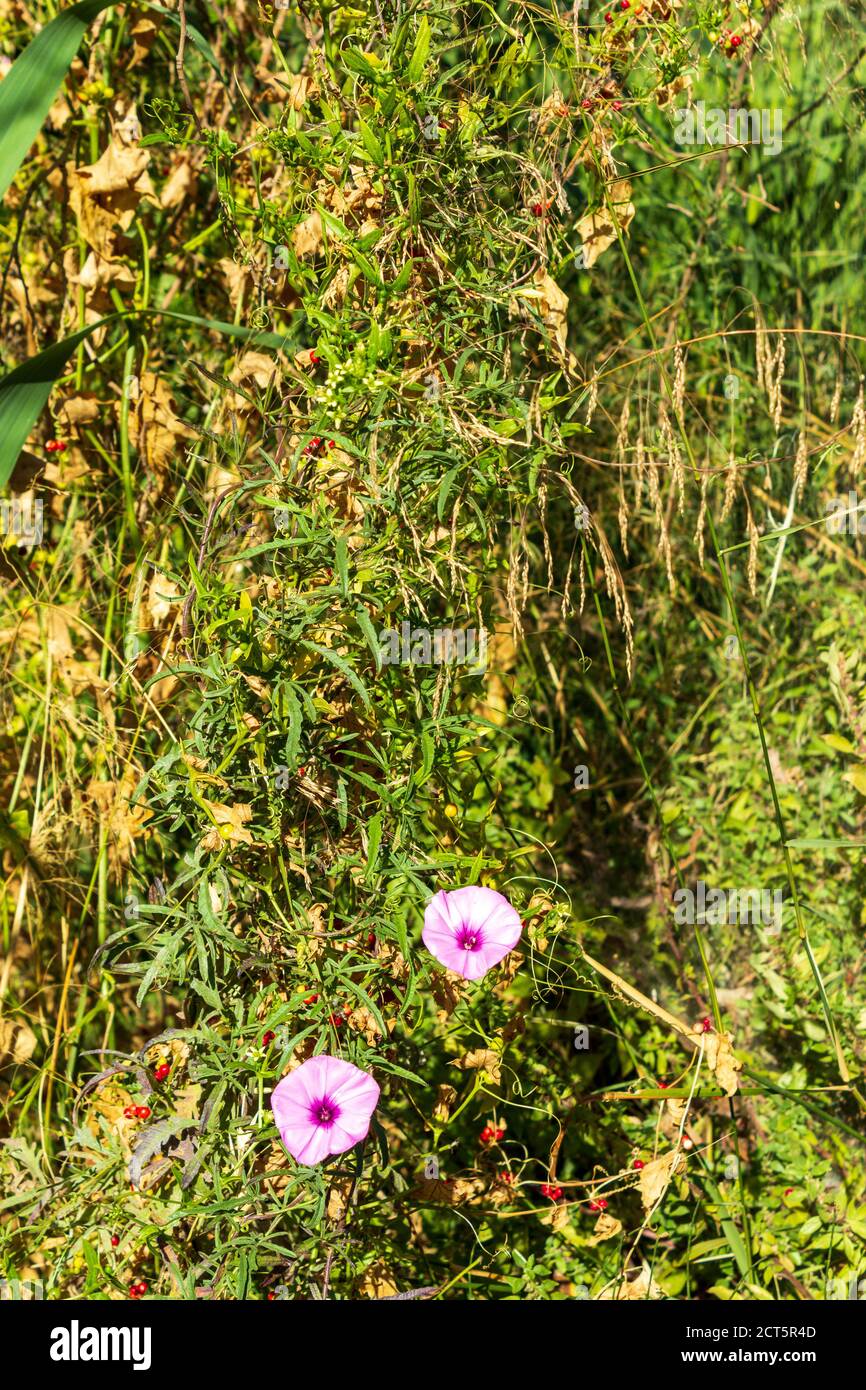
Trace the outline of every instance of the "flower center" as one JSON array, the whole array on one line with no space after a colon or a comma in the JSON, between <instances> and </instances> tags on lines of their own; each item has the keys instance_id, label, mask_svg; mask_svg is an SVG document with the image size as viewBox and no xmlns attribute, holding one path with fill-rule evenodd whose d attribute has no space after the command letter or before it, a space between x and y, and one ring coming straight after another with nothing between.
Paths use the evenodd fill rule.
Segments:
<instances>
[{"instance_id":1,"label":"flower center","mask_svg":"<svg viewBox=\"0 0 866 1390\"><path fill-rule=\"evenodd\" d=\"M460 931L457 938L460 949L470 951L475 951L479 950L483 942L482 934L480 930L465 926Z\"/></svg>"},{"instance_id":2,"label":"flower center","mask_svg":"<svg viewBox=\"0 0 866 1390\"><path fill-rule=\"evenodd\" d=\"M311 1108L311 1118L315 1124L326 1127L332 1126L340 1114L340 1107L328 1097L324 1097L321 1101L314 1103Z\"/></svg>"}]
</instances>

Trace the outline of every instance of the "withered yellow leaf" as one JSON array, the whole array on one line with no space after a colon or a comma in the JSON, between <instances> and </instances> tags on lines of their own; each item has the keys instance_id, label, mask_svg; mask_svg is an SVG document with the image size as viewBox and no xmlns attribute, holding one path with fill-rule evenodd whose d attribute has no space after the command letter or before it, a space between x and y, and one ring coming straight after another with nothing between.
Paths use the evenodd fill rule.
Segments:
<instances>
[{"instance_id":1,"label":"withered yellow leaf","mask_svg":"<svg viewBox=\"0 0 866 1390\"><path fill-rule=\"evenodd\" d=\"M595 263L601 254L617 240L616 224L625 234L635 214L635 208L631 200L631 183L627 180L618 180L612 186L609 200L610 206L606 205L580 219L576 228L584 249L584 265L589 268Z\"/></svg>"},{"instance_id":2,"label":"withered yellow leaf","mask_svg":"<svg viewBox=\"0 0 866 1390\"><path fill-rule=\"evenodd\" d=\"M6 1062L11 1058L12 1062L18 1064L24 1063L32 1056L37 1044L37 1038L27 1024L9 1019L0 1018L0 1061Z\"/></svg>"},{"instance_id":3,"label":"withered yellow leaf","mask_svg":"<svg viewBox=\"0 0 866 1390\"><path fill-rule=\"evenodd\" d=\"M501 1076L501 1059L498 1053L489 1049L478 1049L468 1052L452 1064L462 1070L482 1070L486 1072L493 1084L498 1084Z\"/></svg>"},{"instance_id":4,"label":"withered yellow leaf","mask_svg":"<svg viewBox=\"0 0 866 1390\"><path fill-rule=\"evenodd\" d=\"M176 455L179 443L190 431L175 413L171 394L165 383L152 372L146 371L131 382L130 396L133 406L129 418L130 437L141 458L154 470L161 471Z\"/></svg>"},{"instance_id":5,"label":"withered yellow leaf","mask_svg":"<svg viewBox=\"0 0 866 1390\"><path fill-rule=\"evenodd\" d=\"M115 246L117 231L127 231L143 198L154 199L154 191L147 171L150 158L149 150L125 142L120 136L115 135L99 160L94 165L84 166L67 165L67 176L70 193L70 204L82 236L92 249L109 261L116 259Z\"/></svg>"},{"instance_id":6,"label":"withered yellow leaf","mask_svg":"<svg viewBox=\"0 0 866 1390\"><path fill-rule=\"evenodd\" d=\"M732 1096L737 1092L739 1085L739 1073L742 1069L742 1063L734 1056L731 1035L726 1032L716 1032L700 1033L696 1031L693 1035L697 1047L703 1042L705 1059L709 1068L722 1088L728 1096Z\"/></svg>"},{"instance_id":7,"label":"withered yellow leaf","mask_svg":"<svg viewBox=\"0 0 866 1390\"><path fill-rule=\"evenodd\" d=\"M295 227L292 236L292 243L296 254L300 257L316 254L321 248L323 243L323 231L321 215L316 211L311 214Z\"/></svg>"},{"instance_id":8,"label":"withered yellow leaf","mask_svg":"<svg viewBox=\"0 0 866 1390\"><path fill-rule=\"evenodd\" d=\"M645 1211L649 1212L661 1198L675 1174L685 1169L685 1158L676 1148L645 1164L639 1175L639 1188Z\"/></svg>"},{"instance_id":9,"label":"withered yellow leaf","mask_svg":"<svg viewBox=\"0 0 866 1390\"><path fill-rule=\"evenodd\" d=\"M440 1123L447 1122L450 1116L452 1106L457 1097L457 1092L455 1088L449 1085L440 1085L437 1090L437 1097L432 1113L433 1119Z\"/></svg>"},{"instance_id":10,"label":"withered yellow leaf","mask_svg":"<svg viewBox=\"0 0 866 1390\"><path fill-rule=\"evenodd\" d=\"M245 825L252 819L252 806L234 802L232 806L207 802L207 807L216 823L207 833L202 841L202 846L207 849L216 851L224 847L226 842L234 843L253 844L255 839Z\"/></svg>"},{"instance_id":11,"label":"withered yellow leaf","mask_svg":"<svg viewBox=\"0 0 866 1390\"><path fill-rule=\"evenodd\" d=\"M602 1211L595 1226L593 1234L588 1241L588 1246L595 1246L618 1235L622 1229L622 1222Z\"/></svg>"},{"instance_id":12,"label":"withered yellow leaf","mask_svg":"<svg viewBox=\"0 0 866 1390\"><path fill-rule=\"evenodd\" d=\"M364 1296L376 1299L389 1297L399 1292L398 1286L395 1281L384 1260L378 1259L366 1269L358 1286L358 1291Z\"/></svg>"}]
</instances>

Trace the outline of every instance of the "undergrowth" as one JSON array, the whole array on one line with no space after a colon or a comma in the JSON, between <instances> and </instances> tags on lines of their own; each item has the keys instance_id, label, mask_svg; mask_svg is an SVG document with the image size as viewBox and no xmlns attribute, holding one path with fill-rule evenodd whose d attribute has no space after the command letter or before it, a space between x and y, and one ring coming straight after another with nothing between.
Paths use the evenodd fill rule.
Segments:
<instances>
[{"instance_id":1,"label":"undergrowth","mask_svg":"<svg viewBox=\"0 0 866 1390\"><path fill-rule=\"evenodd\" d=\"M94 23L7 195L0 232L6 370L79 331L10 479L11 497L44 501L44 533L34 548L4 536L2 780L2 1263L7 1278L41 1280L49 1297L121 1298L141 1279L150 1298L828 1298L863 1272L863 988L864 699L862 542L825 525L828 502L856 488L866 453L859 304L863 63L847 6L649 2L622 7L434 4L272 9L267 6L108 7ZM279 1141L268 1099L279 1078L324 1051L374 1074L382 1094L364 1143L314 1169L297 1164ZM435 892L471 883L504 893L525 923L520 946L476 985L446 973L420 942L424 908ZM781 112L783 147L678 145L676 112L695 103ZM779 894L777 921L680 921L676 905L698 883ZM53 11L2 0L0 46L13 59ZM434 633L472 633L474 659L435 663Z\"/></svg>"}]
</instances>

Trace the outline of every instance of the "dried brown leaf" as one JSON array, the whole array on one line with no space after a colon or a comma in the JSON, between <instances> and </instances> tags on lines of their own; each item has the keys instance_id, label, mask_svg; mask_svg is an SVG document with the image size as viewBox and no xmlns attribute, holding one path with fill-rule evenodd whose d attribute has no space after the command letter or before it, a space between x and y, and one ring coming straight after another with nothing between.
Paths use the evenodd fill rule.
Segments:
<instances>
[{"instance_id":1,"label":"dried brown leaf","mask_svg":"<svg viewBox=\"0 0 866 1390\"><path fill-rule=\"evenodd\" d=\"M603 252L617 240L616 222L622 232L626 232L635 214L635 208L631 200L631 183L627 180L619 180L612 185L610 201L611 207L605 206L581 218L576 229L584 246L584 263L587 268L592 266Z\"/></svg>"},{"instance_id":2,"label":"dried brown leaf","mask_svg":"<svg viewBox=\"0 0 866 1390\"><path fill-rule=\"evenodd\" d=\"M645 1211L649 1212L661 1198L675 1174L685 1169L685 1159L678 1150L674 1149L646 1163L639 1175L639 1189Z\"/></svg>"}]
</instances>

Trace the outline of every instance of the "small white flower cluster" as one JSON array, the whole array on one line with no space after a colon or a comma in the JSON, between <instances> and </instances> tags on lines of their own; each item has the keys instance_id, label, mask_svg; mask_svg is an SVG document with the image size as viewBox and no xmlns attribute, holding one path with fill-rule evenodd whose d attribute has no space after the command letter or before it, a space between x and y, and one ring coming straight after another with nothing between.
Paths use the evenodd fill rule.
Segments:
<instances>
[{"instance_id":1,"label":"small white flower cluster","mask_svg":"<svg viewBox=\"0 0 866 1390\"><path fill-rule=\"evenodd\" d=\"M379 386L379 373L367 365L364 345L358 344L350 358L333 366L330 371L323 391L315 393L312 398L314 404L323 407L328 411L330 423L336 431L342 427L344 417L343 413L358 394L370 395Z\"/></svg>"}]
</instances>

